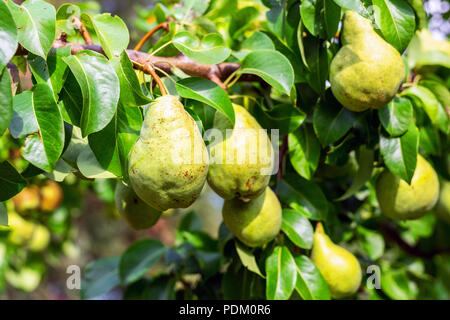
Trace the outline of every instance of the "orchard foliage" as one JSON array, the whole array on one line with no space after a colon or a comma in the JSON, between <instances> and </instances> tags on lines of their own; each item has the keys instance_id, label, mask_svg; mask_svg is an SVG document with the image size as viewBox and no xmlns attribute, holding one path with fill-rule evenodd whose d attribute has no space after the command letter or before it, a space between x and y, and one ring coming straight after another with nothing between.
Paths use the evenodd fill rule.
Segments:
<instances>
[{"instance_id":1,"label":"orchard foliage","mask_svg":"<svg viewBox=\"0 0 450 320\"><path fill-rule=\"evenodd\" d=\"M136 35L120 17L99 12L85 4L65 4L57 8L42 0L28 0L19 5L9 0L0 2L0 132L2 143L0 150L0 225L8 225L8 201L35 179L43 176L60 182L74 175L80 180L103 178L128 181L128 154L138 138L145 114L151 102L162 93L144 65L150 61L170 93L178 97L203 133L212 128L215 111L222 113L234 122L233 102L245 106L264 129L279 129L279 172L271 177L270 184L283 206L281 233L264 247L250 249L236 239L222 223L216 239L202 231L201 223L194 211L186 214L177 229L175 245L166 248L160 241L146 238L135 242L119 257L103 257L85 267L81 293L82 298L92 298L120 285L125 298L137 299L330 299L330 292L324 279L309 257L313 243L313 225L321 220L334 242L341 244L356 255L362 267L363 283L355 297L369 299L448 298L450 290L449 265L449 225L432 212L417 220L396 222L383 216L375 196L375 180L384 167L406 182L411 183L419 153L432 164L441 181L450 180L449 153L450 53L448 42L435 42L426 28L426 15L421 1L385 0L246 0L210 0L160 1L151 9L137 8L136 28L144 34L159 24L165 24L138 51L128 50ZM407 68L403 83L396 97L381 109L355 113L342 107L332 94L328 80L331 61L341 46L339 37L344 10L353 10L372 21L377 33L401 54ZM373 274L373 265L380 267L381 290L374 290L366 280ZM20 147L20 159L13 162L6 151L10 143ZM23 76L29 67L32 83L24 81ZM2 250L0 246L0 271L2 267Z\"/></svg>"}]
</instances>

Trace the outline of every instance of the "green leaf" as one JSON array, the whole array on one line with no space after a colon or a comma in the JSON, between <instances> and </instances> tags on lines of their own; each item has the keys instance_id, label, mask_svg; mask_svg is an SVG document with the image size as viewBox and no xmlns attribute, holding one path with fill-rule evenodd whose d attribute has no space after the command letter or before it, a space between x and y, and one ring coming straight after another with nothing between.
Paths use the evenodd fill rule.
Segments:
<instances>
[{"instance_id":1,"label":"green leaf","mask_svg":"<svg viewBox=\"0 0 450 320\"><path fill-rule=\"evenodd\" d=\"M166 249L162 243L158 241L149 239L143 239L132 244L121 257L119 267L119 273L122 284L128 284L137 280L146 274L148 270L158 262L163 255Z\"/></svg>"},{"instance_id":2,"label":"green leaf","mask_svg":"<svg viewBox=\"0 0 450 320\"><path fill-rule=\"evenodd\" d=\"M381 287L383 291L386 295L392 299L397 300L413 300L417 297L418 289L414 283L409 279L405 268L397 269L391 269L384 266L381 273Z\"/></svg>"},{"instance_id":3,"label":"green leaf","mask_svg":"<svg viewBox=\"0 0 450 320\"><path fill-rule=\"evenodd\" d=\"M335 142L344 136L351 128L355 120L355 114L347 109L330 101L323 101L315 107L313 119L314 130L322 146L327 146Z\"/></svg>"},{"instance_id":4,"label":"green leaf","mask_svg":"<svg viewBox=\"0 0 450 320\"><path fill-rule=\"evenodd\" d=\"M290 162L297 173L309 181L317 168L320 156L321 146L311 126L309 125L303 124L296 130L288 135L288 146Z\"/></svg>"},{"instance_id":5,"label":"green leaf","mask_svg":"<svg viewBox=\"0 0 450 320\"><path fill-rule=\"evenodd\" d=\"M278 129L280 135L285 135L297 129L304 121L307 115L301 111L297 108L291 104L279 104L270 109L257 108L255 111L255 115L263 128L268 129Z\"/></svg>"},{"instance_id":6,"label":"green leaf","mask_svg":"<svg viewBox=\"0 0 450 320\"><path fill-rule=\"evenodd\" d=\"M294 259L289 251L287 247L277 246L266 260L266 273L267 277L266 284L266 298L269 300L287 300L291 295L295 286L297 275L295 263Z\"/></svg>"},{"instance_id":7,"label":"green leaf","mask_svg":"<svg viewBox=\"0 0 450 320\"><path fill-rule=\"evenodd\" d=\"M415 106L419 108L423 108L433 124L440 128L442 131L447 132L448 130L448 116L445 111L443 106L440 103L440 98L441 100L445 97L445 93L440 91L436 96L433 91L422 85L416 85L418 86L411 87L402 92L402 96L404 95L411 98ZM441 101L445 103L447 101Z\"/></svg>"},{"instance_id":8,"label":"green leaf","mask_svg":"<svg viewBox=\"0 0 450 320\"><path fill-rule=\"evenodd\" d=\"M429 89L435 96L438 100L440 104L438 115L436 122L436 124L444 133L448 134L450 130L449 126L450 122L449 116L447 114L446 109L450 104L450 92L447 88L443 82L436 81L432 80L423 80L419 82L420 85Z\"/></svg>"},{"instance_id":9,"label":"green leaf","mask_svg":"<svg viewBox=\"0 0 450 320\"><path fill-rule=\"evenodd\" d=\"M384 253L385 244L383 236L378 232L370 230L359 225L357 229L358 234L359 242L363 249L366 253L370 259L375 260L379 259Z\"/></svg>"},{"instance_id":10,"label":"green leaf","mask_svg":"<svg viewBox=\"0 0 450 320\"><path fill-rule=\"evenodd\" d=\"M221 35L213 33L205 35L201 41L201 42L197 39L189 32L185 31L181 31L174 36L173 41L176 48L189 58L195 61L206 64L216 64L224 61L230 55L231 51L230 49L226 47Z\"/></svg>"},{"instance_id":11,"label":"green leaf","mask_svg":"<svg viewBox=\"0 0 450 320\"><path fill-rule=\"evenodd\" d=\"M210 0L186 0L179 3L174 9L175 16L177 20L185 22L189 22L198 17L202 16L207 9L209 5Z\"/></svg>"},{"instance_id":12,"label":"green leaf","mask_svg":"<svg viewBox=\"0 0 450 320\"><path fill-rule=\"evenodd\" d=\"M313 237L313 229L311 224L305 216L298 212L294 210L288 209L284 209L282 215L282 224L281 229L288 237L294 244L301 248L308 249L312 249Z\"/></svg>"},{"instance_id":13,"label":"green leaf","mask_svg":"<svg viewBox=\"0 0 450 320\"><path fill-rule=\"evenodd\" d=\"M372 173L374 160L374 151L368 148L364 145L362 145L359 150L358 159L358 166L359 164L358 170L353 178L353 182L349 189L340 197L336 200L341 201L347 199L361 189L370 178Z\"/></svg>"},{"instance_id":14,"label":"green leaf","mask_svg":"<svg viewBox=\"0 0 450 320\"><path fill-rule=\"evenodd\" d=\"M54 41L56 33L55 21L56 19L56 14L54 6L42 0L27 0L21 6L17 5L12 1L8 1L9 8L14 18L17 29L18 39L20 44L29 51L45 59L47 54L51 47Z\"/></svg>"},{"instance_id":15,"label":"green leaf","mask_svg":"<svg viewBox=\"0 0 450 320\"><path fill-rule=\"evenodd\" d=\"M267 0L263 3L271 9L266 13L266 18L269 29L274 34L282 40L285 36L285 20L287 0Z\"/></svg>"},{"instance_id":16,"label":"green leaf","mask_svg":"<svg viewBox=\"0 0 450 320\"><path fill-rule=\"evenodd\" d=\"M294 71L288 59L282 54L277 51L271 50L258 50L252 52L245 57L241 63L241 67L237 73L240 74L253 74L259 76L270 85L280 91L288 95L289 95L294 82Z\"/></svg>"},{"instance_id":17,"label":"green leaf","mask_svg":"<svg viewBox=\"0 0 450 320\"><path fill-rule=\"evenodd\" d=\"M81 117L81 126L83 137L95 132L102 130L111 120L115 114L120 92L120 87L118 78L114 70L103 55L92 51L85 50L71 56L63 58L75 76L82 91L83 99L83 107Z\"/></svg>"},{"instance_id":18,"label":"green leaf","mask_svg":"<svg viewBox=\"0 0 450 320\"><path fill-rule=\"evenodd\" d=\"M5 207L3 203L0 203L0 226L8 226L8 215Z\"/></svg>"},{"instance_id":19,"label":"green leaf","mask_svg":"<svg viewBox=\"0 0 450 320\"><path fill-rule=\"evenodd\" d=\"M436 156L441 156L441 140L438 132L436 128L429 123L419 126L419 131L420 135L419 140L419 147L426 152Z\"/></svg>"},{"instance_id":20,"label":"green leaf","mask_svg":"<svg viewBox=\"0 0 450 320\"><path fill-rule=\"evenodd\" d=\"M176 83L176 89L181 97L196 100L204 103L225 114L234 126L235 120L234 110L230 100L226 92L215 83L207 79L196 77L192 77L188 78L182 79Z\"/></svg>"},{"instance_id":21,"label":"green leaf","mask_svg":"<svg viewBox=\"0 0 450 320\"><path fill-rule=\"evenodd\" d=\"M310 219L315 220L321 220L326 216L328 209L327 201L320 187L315 183L294 174L286 174L279 183L278 188L278 193L281 201L290 207L298 211Z\"/></svg>"},{"instance_id":22,"label":"green leaf","mask_svg":"<svg viewBox=\"0 0 450 320\"><path fill-rule=\"evenodd\" d=\"M75 126L80 127L81 116L83 107L83 96L82 91L73 73L69 72L60 93L60 99L59 103L63 117L64 121Z\"/></svg>"},{"instance_id":23,"label":"green leaf","mask_svg":"<svg viewBox=\"0 0 450 320\"><path fill-rule=\"evenodd\" d=\"M416 165L419 141L419 135L417 127L412 123L410 127L406 133L400 137L387 137L381 133L380 136L380 148L386 165L392 173L398 176L409 184L414 174Z\"/></svg>"},{"instance_id":24,"label":"green leaf","mask_svg":"<svg viewBox=\"0 0 450 320\"><path fill-rule=\"evenodd\" d=\"M78 32L75 28L72 22L73 17L80 18L81 12L80 7L74 4L66 3L60 6L56 12L56 26L58 31L60 30L64 32L70 36L74 36Z\"/></svg>"},{"instance_id":25,"label":"green leaf","mask_svg":"<svg viewBox=\"0 0 450 320\"><path fill-rule=\"evenodd\" d=\"M39 56L32 54L28 54L28 61L30 68L37 83L47 84L52 90L56 101L58 99L58 95L62 88L68 73L68 68L66 63L61 59L71 55L71 50L69 46L65 47L59 48L49 53L46 60Z\"/></svg>"},{"instance_id":26,"label":"green leaf","mask_svg":"<svg viewBox=\"0 0 450 320\"><path fill-rule=\"evenodd\" d=\"M332 0L307 0L301 2L300 10L302 22L311 34L315 36L319 36L322 38L332 38L336 34L340 19L340 7L335 4Z\"/></svg>"},{"instance_id":27,"label":"green leaf","mask_svg":"<svg viewBox=\"0 0 450 320\"><path fill-rule=\"evenodd\" d=\"M244 267L253 272L264 278L259 268L254 255L250 249L242 245L239 241L235 241L235 247L241 262Z\"/></svg>"},{"instance_id":28,"label":"green leaf","mask_svg":"<svg viewBox=\"0 0 450 320\"><path fill-rule=\"evenodd\" d=\"M237 12L232 15L228 31L231 39L236 39L240 37L245 32L246 28L251 22L253 20L259 16L259 10L253 6L248 6L241 9Z\"/></svg>"},{"instance_id":29,"label":"green leaf","mask_svg":"<svg viewBox=\"0 0 450 320\"><path fill-rule=\"evenodd\" d=\"M143 121L142 112L137 108L127 107L119 103L117 111L117 142L120 161L122 168L122 174L126 180L128 177L128 156L130 151L139 137Z\"/></svg>"},{"instance_id":30,"label":"green leaf","mask_svg":"<svg viewBox=\"0 0 450 320\"><path fill-rule=\"evenodd\" d=\"M330 292L326 282L320 272L315 266L313 262L306 256L302 255L293 257L296 265L297 279L295 287L296 290L304 300L330 300Z\"/></svg>"},{"instance_id":31,"label":"green leaf","mask_svg":"<svg viewBox=\"0 0 450 320\"><path fill-rule=\"evenodd\" d=\"M414 12L405 0L371 0L375 9L374 11L375 21L380 28L384 38L388 42L396 48L401 53L406 49L415 31L415 17Z\"/></svg>"},{"instance_id":32,"label":"green leaf","mask_svg":"<svg viewBox=\"0 0 450 320\"><path fill-rule=\"evenodd\" d=\"M35 116L33 111L32 92L30 91L25 91L13 97L13 113L11 121L9 126L9 130L12 136L16 139L25 137L27 135L37 131L38 127Z\"/></svg>"},{"instance_id":33,"label":"green leaf","mask_svg":"<svg viewBox=\"0 0 450 320\"><path fill-rule=\"evenodd\" d=\"M100 131L93 133L88 136L89 144L96 158L102 167L103 168L117 176L122 176L122 167L120 161L118 148L117 143L117 116L114 116L108 125Z\"/></svg>"},{"instance_id":34,"label":"green leaf","mask_svg":"<svg viewBox=\"0 0 450 320\"><path fill-rule=\"evenodd\" d=\"M132 63L127 54L125 50L121 52L120 58L114 58L110 60L110 62L114 68L118 76L119 81L120 85L120 100L124 105L134 107L144 105L149 103L152 100L144 94L136 74L133 68Z\"/></svg>"},{"instance_id":35,"label":"green leaf","mask_svg":"<svg viewBox=\"0 0 450 320\"><path fill-rule=\"evenodd\" d=\"M81 297L84 299L90 299L95 298L109 291L121 283L118 274L119 257L108 257L106 258L102 258L88 264L84 271L81 286Z\"/></svg>"},{"instance_id":36,"label":"green leaf","mask_svg":"<svg viewBox=\"0 0 450 320\"><path fill-rule=\"evenodd\" d=\"M306 79L308 83L313 89L317 94L323 95L325 91L325 85L328 78L329 70L329 56L327 48L323 45L322 41L316 38L311 36L304 37L306 38L301 37L301 42L303 45L303 50L307 54L305 58L310 72L306 73ZM299 38L301 35L298 35Z\"/></svg>"},{"instance_id":37,"label":"green leaf","mask_svg":"<svg viewBox=\"0 0 450 320\"><path fill-rule=\"evenodd\" d=\"M6 201L11 198L15 195L19 193L27 184L26 180L22 177L10 163L6 161L0 163L0 185L2 186L0 190L0 202Z\"/></svg>"},{"instance_id":38,"label":"green leaf","mask_svg":"<svg viewBox=\"0 0 450 320\"><path fill-rule=\"evenodd\" d=\"M361 5L360 0L333 0L334 2L342 8L355 11L358 12L360 11Z\"/></svg>"},{"instance_id":39,"label":"green leaf","mask_svg":"<svg viewBox=\"0 0 450 320\"><path fill-rule=\"evenodd\" d=\"M378 116L383 126L388 133L392 136L399 136L405 133L410 125L413 118L413 110L411 102L408 99L396 97L389 102L387 106L382 108L378 110Z\"/></svg>"},{"instance_id":40,"label":"green leaf","mask_svg":"<svg viewBox=\"0 0 450 320\"><path fill-rule=\"evenodd\" d=\"M275 47L271 39L265 34L259 31L255 31L250 37L245 39L241 45L240 51L232 54L241 60L252 51L264 49L275 50Z\"/></svg>"},{"instance_id":41,"label":"green leaf","mask_svg":"<svg viewBox=\"0 0 450 320\"><path fill-rule=\"evenodd\" d=\"M3 71L0 71L0 137L2 136L10 124L12 118L13 112L13 95L11 87L11 80L10 75L7 68L3 69ZM1 30L0 35L1 37Z\"/></svg>"},{"instance_id":42,"label":"green leaf","mask_svg":"<svg viewBox=\"0 0 450 320\"><path fill-rule=\"evenodd\" d=\"M17 49L18 44L17 37L17 29L12 15L5 2L1 1L0 4L0 71L2 71L9 61L14 55Z\"/></svg>"},{"instance_id":43,"label":"green leaf","mask_svg":"<svg viewBox=\"0 0 450 320\"><path fill-rule=\"evenodd\" d=\"M32 95L32 106L37 125L37 131L30 134L25 138L24 146L21 151L23 157L37 167L48 172L52 171L64 148L64 134L65 134L63 121L61 113L54 99L53 93L50 87L45 84L37 84L34 88Z\"/></svg>"},{"instance_id":44,"label":"green leaf","mask_svg":"<svg viewBox=\"0 0 450 320\"><path fill-rule=\"evenodd\" d=\"M93 27L105 53L111 60L114 56L118 56L128 47L129 41L129 33L126 25L119 16L112 16L108 13L105 13L92 16L86 13L81 13L81 20L85 25L87 27Z\"/></svg>"}]
</instances>

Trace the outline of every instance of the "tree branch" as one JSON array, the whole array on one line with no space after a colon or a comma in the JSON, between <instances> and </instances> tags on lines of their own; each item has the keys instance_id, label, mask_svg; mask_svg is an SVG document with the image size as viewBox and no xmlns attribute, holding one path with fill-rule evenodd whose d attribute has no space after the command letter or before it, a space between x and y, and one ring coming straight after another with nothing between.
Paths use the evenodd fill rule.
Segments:
<instances>
[{"instance_id":1,"label":"tree branch","mask_svg":"<svg viewBox=\"0 0 450 320\"><path fill-rule=\"evenodd\" d=\"M157 31L160 29L163 29L167 31L168 33L169 29L169 24L168 20L157 25L143 36L142 38L134 48L135 51L139 51L142 47L145 42Z\"/></svg>"},{"instance_id":2,"label":"tree branch","mask_svg":"<svg viewBox=\"0 0 450 320\"><path fill-rule=\"evenodd\" d=\"M181 70L185 73L191 76L203 77L209 79L224 88L223 81L227 79L233 72L240 68L240 64L236 63L225 62L213 65L209 65L196 62L183 55L176 57L168 57L154 56L140 51L130 50L126 50L126 51L131 61L141 65L149 63L169 74L173 74L173 66ZM71 46L71 53L75 54L83 50L91 50L106 55L101 46L97 45L85 45L62 41L64 40L58 39L53 42L52 48L55 49L68 46ZM243 74L239 79L239 81L250 82L264 82L260 77L250 74ZM25 55L27 51L22 48L16 52L16 55Z\"/></svg>"}]
</instances>

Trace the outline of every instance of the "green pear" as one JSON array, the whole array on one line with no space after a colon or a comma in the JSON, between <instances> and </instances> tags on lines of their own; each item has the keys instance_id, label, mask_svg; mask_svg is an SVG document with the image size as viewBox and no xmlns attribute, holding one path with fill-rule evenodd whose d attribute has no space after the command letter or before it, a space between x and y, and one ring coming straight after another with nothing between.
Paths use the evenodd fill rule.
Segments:
<instances>
[{"instance_id":1,"label":"green pear","mask_svg":"<svg viewBox=\"0 0 450 320\"><path fill-rule=\"evenodd\" d=\"M118 181L115 191L115 197L116 207L120 214L128 223L133 229L138 230L146 229L152 226L157 222L161 215L161 212L148 205L138 197L132 188L126 186L122 183Z\"/></svg>"},{"instance_id":2,"label":"green pear","mask_svg":"<svg viewBox=\"0 0 450 320\"><path fill-rule=\"evenodd\" d=\"M393 99L399 88L405 75L405 65L398 51L378 35L372 28L372 22L353 11L345 11L343 22L343 29L341 38L342 46L331 62L330 71L330 80L332 92L338 101L349 110L360 112L370 108L378 109L384 106Z\"/></svg>"},{"instance_id":3,"label":"green pear","mask_svg":"<svg viewBox=\"0 0 450 320\"><path fill-rule=\"evenodd\" d=\"M439 218L440 218L450 224L450 181L444 181L442 184L438 202L436 206L436 212Z\"/></svg>"},{"instance_id":4,"label":"green pear","mask_svg":"<svg viewBox=\"0 0 450 320\"><path fill-rule=\"evenodd\" d=\"M386 216L396 220L418 219L424 215L434 207L438 199L439 193L439 183L437 175L433 168L420 154L417 159L417 165L410 185L406 182L386 169L380 174L376 183L376 194L381 210Z\"/></svg>"},{"instance_id":5,"label":"green pear","mask_svg":"<svg viewBox=\"0 0 450 320\"><path fill-rule=\"evenodd\" d=\"M273 158L274 152L269 137L256 120L246 109L241 106L234 104L233 106L235 113L235 124L233 129L228 119L222 114L217 111L214 121L214 126L220 133L219 141L213 141L209 148L210 158L210 165L207 179L208 183L215 192L226 200L235 198L248 199L252 199L256 198L263 193L269 182L273 164Z\"/></svg>"},{"instance_id":6,"label":"green pear","mask_svg":"<svg viewBox=\"0 0 450 320\"><path fill-rule=\"evenodd\" d=\"M352 295L357 291L360 286L362 278L361 266L355 256L344 248L333 243L332 241L324 231L323 225L319 222L316 227L314 235L311 257L312 260L321 273L328 285L332 298L339 299Z\"/></svg>"},{"instance_id":7,"label":"green pear","mask_svg":"<svg viewBox=\"0 0 450 320\"><path fill-rule=\"evenodd\" d=\"M192 204L199 196L205 183L208 170L208 153L200 132L195 122L175 96L166 95L156 99L151 105L145 117L139 138L130 153L129 160L129 177L132 187L138 196L145 202L161 212L171 208L185 208Z\"/></svg>"},{"instance_id":8,"label":"green pear","mask_svg":"<svg viewBox=\"0 0 450 320\"><path fill-rule=\"evenodd\" d=\"M274 239L279 232L281 227L281 223L282 211L280 203L278 199L270 187L266 187L266 189L258 198L248 201L243 201L237 198L225 201L223 207L222 212L224 223L231 232L243 243L250 247L255 247L260 246Z\"/></svg>"}]
</instances>

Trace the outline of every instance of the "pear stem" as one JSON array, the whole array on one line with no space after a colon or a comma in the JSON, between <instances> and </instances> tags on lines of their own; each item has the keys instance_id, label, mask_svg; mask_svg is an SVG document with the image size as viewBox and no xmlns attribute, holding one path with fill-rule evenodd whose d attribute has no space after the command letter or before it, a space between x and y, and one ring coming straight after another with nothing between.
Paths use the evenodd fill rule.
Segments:
<instances>
[{"instance_id":1,"label":"pear stem","mask_svg":"<svg viewBox=\"0 0 450 320\"><path fill-rule=\"evenodd\" d=\"M78 17L73 17L72 22L73 25L77 28L84 40L87 46L88 45L92 45L94 44L92 38L90 34L86 28L82 23Z\"/></svg>"},{"instance_id":2,"label":"pear stem","mask_svg":"<svg viewBox=\"0 0 450 320\"><path fill-rule=\"evenodd\" d=\"M163 29L167 31L168 33L169 29L169 24L168 20L157 25L145 34L134 48L135 51L139 51L142 47L145 42L157 31L161 29Z\"/></svg>"},{"instance_id":3,"label":"pear stem","mask_svg":"<svg viewBox=\"0 0 450 320\"><path fill-rule=\"evenodd\" d=\"M145 72L150 74L153 78L160 89L161 93L163 96L168 94L167 88L166 87L159 76L157 74L155 70L151 64L149 63L145 63L147 64L142 65L142 70Z\"/></svg>"}]
</instances>

